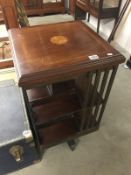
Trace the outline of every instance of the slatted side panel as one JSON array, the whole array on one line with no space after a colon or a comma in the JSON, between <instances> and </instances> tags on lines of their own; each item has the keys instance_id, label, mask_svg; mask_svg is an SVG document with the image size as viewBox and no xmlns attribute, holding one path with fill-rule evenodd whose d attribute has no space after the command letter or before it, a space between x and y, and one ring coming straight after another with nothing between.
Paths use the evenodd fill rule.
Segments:
<instances>
[{"instance_id":1,"label":"slatted side panel","mask_svg":"<svg viewBox=\"0 0 131 175\"><path fill-rule=\"evenodd\" d=\"M111 90L116 73L117 69L117 66L112 68L108 70L97 70L96 72L92 72L87 75L88 79L86 92L84 96L83 107L83 111L81 115L81 118L80 131L86 130L99 126L100 123L104 112L107 101Z\"/></svg>"}]
</instances>

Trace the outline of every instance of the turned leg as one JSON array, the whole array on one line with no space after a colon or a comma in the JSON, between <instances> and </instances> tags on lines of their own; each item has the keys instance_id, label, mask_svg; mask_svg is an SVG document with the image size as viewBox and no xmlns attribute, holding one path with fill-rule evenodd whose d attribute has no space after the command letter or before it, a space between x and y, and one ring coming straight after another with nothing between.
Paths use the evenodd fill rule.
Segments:
<instances>
[{"instance_id":1,"label":"turned leg","mask_svg":"<svg viewBox=\"0 0 131 175\"><path fill-rule=\"evenodd\" d=\"M73 139L71 140L70 140L67 142L69 147L72 151L74 151L76 147L76 143L74 139Z\"/></svg>"},{"instance_id":2,"label":"turned leg","mask_svg":"<svg viewBox=\"0 0 131 175\"><path fill-rule=\"evenodd\" d=\"M90 19L90 13L88 13L88 18L87 20L89 23Z\"/></svg>"},{"instance_id":3,"label":"turned leg","mask_svg":"<svg viewBox=\"0 0 131 175\"><path fill-rule=\"evenodd\" d=\"M100 18L98 18L97 29L97 33L99 34L100 22Z\"/></svg>"}]
</instances>

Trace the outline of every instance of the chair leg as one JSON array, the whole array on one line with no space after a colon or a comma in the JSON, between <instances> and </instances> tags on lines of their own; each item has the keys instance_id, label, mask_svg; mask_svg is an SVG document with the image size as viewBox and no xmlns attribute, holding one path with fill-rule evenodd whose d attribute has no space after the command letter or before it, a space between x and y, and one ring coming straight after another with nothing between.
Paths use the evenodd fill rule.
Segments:
<instances>
[{"instance_id":1,"label":"chair leg","mask_svg":"<svg viewBox=\"0 0 131 175\"><path fill-rule=\"evenodd\" d=\"M74 18L74 20L77 20L77 7L75 7Z\"/></svg>"},{"instance_id":2,"label":"chair leg","mask_svg":"<svg viewBox=\"0 0 131 175\"><path fill-rule=\"evenodd\" d=\"M72 139L67 142L69 147L72 151L74 151L76 147L76 143L74 139Z\"/></svg>"},{"instance_id":3,"label":"chair leg","mask_svg":"<svg viewBox=\"0 0 131 175\"><path fill-rule=\"evenodd\" d=\"M97 33L99 34L100 22L100 18L98 18L97 29Z\"/></svg>"},{"instance_id":4,"label":"chair leg","mask_svg":"<svg viewBox=\"0 0 131 175\"><path fill-rule=\"evenodd\" d=\"M114 27L116 26L118 19L116 18L114 22ZM112 36L112 40L114 40L114 36ZM113 29L114 29L115 28L113 28Z\"/></svg>"},{"instance_id":5,"label":"chair leg","mask_svg":"<svg viewBox=\"0 0 131 175\"><path fill-rule=\"evenodd\" d=\"M114 27L116 25L118 21L118 17L115 18Z\"/></svg>"},{"instance_id":6,"label":"chair leg","mask_svg":"<svg viewBox=\"0 0 131 175\"><path fill-rule=\"evenodd\" d=\"M90 13L88 13L88 18L87 20L89 23L90 19Z\"/></svg>"}]
</instances>

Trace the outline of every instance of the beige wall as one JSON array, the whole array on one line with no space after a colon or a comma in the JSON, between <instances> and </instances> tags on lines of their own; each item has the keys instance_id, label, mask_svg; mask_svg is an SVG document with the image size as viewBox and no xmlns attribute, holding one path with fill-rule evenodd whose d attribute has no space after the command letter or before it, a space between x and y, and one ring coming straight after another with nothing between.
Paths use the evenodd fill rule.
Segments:
<instances>
[{"instance_id":1,"label":"beige wall","mask_svg":"<svg viewBox=\"0 0 131 175\"><path fill-rule=\"evenodd\" d=\"M115 36L115 42L119 44L120 46L126 50L131 54L131 2L123 18L123 20L122 20L118 29ZM124 0L123 1L124 3Z\"/></svg>"}]
</instances>

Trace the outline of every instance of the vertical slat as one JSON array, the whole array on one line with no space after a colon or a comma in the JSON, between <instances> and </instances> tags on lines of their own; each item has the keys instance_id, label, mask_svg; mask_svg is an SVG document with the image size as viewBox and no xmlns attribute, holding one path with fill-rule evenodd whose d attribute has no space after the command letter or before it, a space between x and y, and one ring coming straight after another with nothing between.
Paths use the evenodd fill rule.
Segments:
<instances>
[{"instance_id":1,"label":"vertical slat","mask_svg":"<svg viewBox=\"0 0 131 175\"><path fill-rule=\"evenodd\" d=\"M87 115L88 119L86 124L86 128L87 130L89 126L91 121L92 110L96 99L97 89L98 87L101 74L102 73L98 70L96 73L95 81L93 89L92 96L91 100L90 105L87 112L89 113L87 113L88 117Z\"/></svg>"},{"instance_id":2,"label":"vertical slat","mask_svg":"<svg viewBox=\"0 0 131 175\"><path fill-rule=\"evenodd\" d=\"M100 92L99 93L102 98L104 92L107 81L109 73L109 70L106 70L104 73L104 75L101 83ZM99 109L100 106L99 101L98 102L95 109L93 120L91 124L91 126L94 126L96 119Z\"/></svg>"},{"instance_id":3,"label":"vertical slat","mask_svg":"<svg viewBox=\"0 0 131 175\"><path fill-rule=\"evenodd\" d=\"M33 117L32 116L32 112L29 102L26 89L22 88L23 97L24 99L27 112L28 117L31 127L33 134L35 139L34 140L36 144L37 150L38 153L41 158L41 156L40 145L38 135L35 127L33 121L32 123Z\"/></svg>"},{"instance_id":4,"label":"vertical slat","mask_svg":"<svg viewBox=\"0 0 131 175\"><path fill-rule=\"evenodd\" d=\"M88 80L86 86L87 84L86 90L84 102L82 106L83 109L82 114L82 119L80 127L80 133L83 129L85 124L87 112L87 105L89 101L89 96L90 88L92 80L93 72L89 72L91 73L88 73L87 78Z\"/></svg>"},{"instance_id":5,"label":"vertical slat","mask_svg":"<svg viewBox=\"0 0 131 175\"><path fill-rule=\"evenodd\" d=\"M109 81L107 89L105 96L103 105L102 106L98 120L98 122L99 124L102 118L102 116L104 112L107 101L112 87L114 80L117 70L118 66L117 66L115 67L114 67Z\"/></svg>"},{"instance_id":6,"label":"vertical slat","mask_svg":"<svg viewBox=\"0 0 131 175\"><path fill-rule=\"evenodd\" d=\"M102 81L100 93L100 94L102 98L105 88L108 77L109 73L109 70L106 70L104 74L103 80Z\"/></svg>"}]
</instances>

